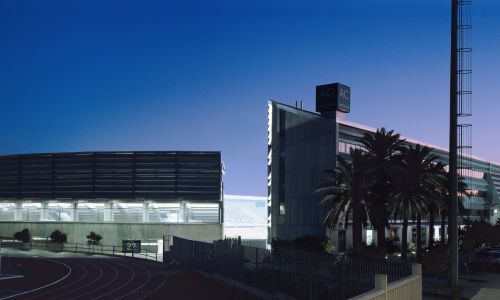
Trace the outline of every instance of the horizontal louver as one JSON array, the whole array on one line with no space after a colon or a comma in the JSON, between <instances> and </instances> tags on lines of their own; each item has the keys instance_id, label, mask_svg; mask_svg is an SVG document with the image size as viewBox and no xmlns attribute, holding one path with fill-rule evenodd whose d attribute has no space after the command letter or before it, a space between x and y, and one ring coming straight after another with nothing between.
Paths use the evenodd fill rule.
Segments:
<instances>
[{"instance_id":1,"label":"horizontal louver","mask_svg":"<svg viewBox=\"0 0 500 300\"><path fill-rule=\"evenodd\" d=\"M52 199L65 198L93 199L97 198L128 199L142 198L147 199L172 200L176 199L218 201L221 197L221 156L219 152L87 152L85 153L69 153L18 155L0 156L0 198L48 198Z\"/></svg>"}]
</instances>

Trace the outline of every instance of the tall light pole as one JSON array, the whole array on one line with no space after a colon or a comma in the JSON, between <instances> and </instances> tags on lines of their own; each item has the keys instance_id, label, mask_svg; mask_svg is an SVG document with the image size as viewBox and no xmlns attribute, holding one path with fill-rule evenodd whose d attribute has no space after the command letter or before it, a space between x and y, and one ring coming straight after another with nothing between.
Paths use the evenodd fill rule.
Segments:
<instances>
[{"instance_id":1,"label":"tall light pole","mask_svg":"<svg viewBox=\"0 0 500 300\"><path fill-rule=\"evenodd\" d=\"M449 209L449 242L451 253L451 263L449 283L453 287L458 286L458 230L457 217L458 185L457 162L457 152L458 148L457 141L457 120L458 116L457 101L457 76L458 70L457 59L458 51L457 46L458 12L458 0L452 0L451 19L451 23L450 80L450 114L449 149L449 194L450 198Z\"/></svg>"}]
</instances>

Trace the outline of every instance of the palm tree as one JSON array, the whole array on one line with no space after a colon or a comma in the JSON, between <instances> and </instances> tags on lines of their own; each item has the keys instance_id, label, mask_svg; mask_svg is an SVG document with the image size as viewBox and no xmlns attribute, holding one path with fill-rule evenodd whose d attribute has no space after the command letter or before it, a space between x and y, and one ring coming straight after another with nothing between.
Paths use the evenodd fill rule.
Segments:
<instances>
[{"instance_id":1,"label":"palm tree","mask_svg":"<svg viewBox=\"0 0 500 300\"><path fill-rule=\"evenodd\" d=\"M441 200L439 203L439 209L441 217L441 222L440 243L443 244L445 243L446 231L445 232L446 224L446 219L449 213L450 199L448 187L449 173L443 171L445 178L442 184L439 188L439 192L441 196ZM463 204L463 196L470 197L470 195L467 191L467 185L464 181L463 177L459 175L458 184L458 191L461 196L457 197L458 205L458 213L463 216L465 212L465 208Z\"/></svg>"},{"instance_id":2,"label":"palm tree","mask_svg":"<svg viewBox=\"0 0 500 300\"><path fill-rule=\"evenodd\" d=\"M325 223L332 228L341 223L345 224L351 211L352 211L353 232L353 248L354 252L358 252L361 248L362 244L362 233L363 211L367 212L363 207L363 200L366 189L365 179L366 161L366 155L361 149L351 149L350 153L351 159L350 163L341 156L336 157L339 163L337 167L327 172L327 181L316 190L323 194L321 200L321 205L325 205L329 203L333 203L333 207L329 210L325 219Z\"/></svg>"},{"instance_id":3,"label":"palm tree","mask_svg":"<svg viewBox=\"0 0 500 300\"><path fill-rule=\"evenodd\" d=\"M373 133L367 133L362 137L361 142L365 149L368 160L368 169L366 170L367 176L373 181L370 185L370 192L367 205L375 217L372 219L372 223L376 229L377 233L377 246L381 251L385 251L385 229L388 225L388 210L387 206L394 188L393 182L401 177L401 167L400 163L404 146L404 141L400 139L400 135L396 134L392 131L386 131L384 127Z\"/></svg>"},{"instance_id":4,"label":"palm tree","mask_svg":"<svg viewBox=\"0 0 500 300\"><path fill-rule=\"evenodd\" d=\"M437 161L437 156L431 154L432 149L428 147L423 147L418 144L415 146L410 146L404 151L403 162L404 171L403 175L396 181L398 190L395 196L395 201L393 209L393 213L401 216L403 220L401 257L406 260L408 245L407 239L408 219L411 216L416 216L417 222L417 258L421 253L421 219L422 215L428 212L435 201L439 199L438 188L444 179L441 170L443 165Z\"/></svg>"},{"instance_id":5,"label":"palm tree","mask_svg":"<svg viewBox=\"0 0 500 300\"><path fill-rule=\"evenodd\" d=\"M434 172L438 172L440 178L439 183L437 187L435 187L436 191L437 192L432 195L436 197L427 203L427 208L429 215L429 232L428 247L434 247L434 237L436 217L440 214L441 209L444 205L443 192L443 187L447 187L447 176L445 170L446 164L442 163L443 162L439 162L435 164Z\"/></svg>"}]
</instances>

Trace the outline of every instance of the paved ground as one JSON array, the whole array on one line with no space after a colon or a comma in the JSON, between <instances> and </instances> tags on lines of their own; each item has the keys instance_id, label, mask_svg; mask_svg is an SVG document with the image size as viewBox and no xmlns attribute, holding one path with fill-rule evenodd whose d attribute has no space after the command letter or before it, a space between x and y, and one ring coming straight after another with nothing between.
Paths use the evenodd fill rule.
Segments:
<instances>
[{"instance_id":1,"label":"paved ground","mask_svg":"<svg viewBox=\"0 0 500 300\"><path fill-rule=\"evenodd\" d=\"M498 300L500 297L500 289L481 288L479 292L471 299L473 300Z\"/></svg>"},{"instance_id":2,"label":"paved ground","mask_svg":"<svg viewBox=\"0 0 500 300\"><path fill-rule=\"evenodd\" d=\"M18 256L20 257L4 257L3 262L3 271L7 273L24 275L22 279L4 280L0 281L0 299L135 299L143 299L156 293L166 282L166 274L162 269L162 264L147 261L118 258L47 258Z\"/></svg>"},{"instance_id":3,"label":"paved ground","mask_svg":"<svg viewBox=\"0 0 500 300\"><path fill-rule=\"evenodd\" d=\"M462 299L485 300L495 299L496 300L500 299L500 273L480 272L473 272L471 271L468 277L462 276L460 278L460 285L462 288ZM428 300L441 299L449 299L450 290L446 279L440 279L426 278L424 277L423 287L424 293L424 299Z\"/></svg>"},{"instance_id":4,"label":"paved ground","mask_svg":"<svg viewBox=\"0 0 500 300\"><path fill-rule=\"evenodd\" d=\"M177 267L165 270L163 263L146 260L109 256L39 250L23 251L3 248L2 253L2 273L19 274L24 278L0 280L0 299L141 299L155 300L162 299L188 300L192 299L243 300L255 300L259 298L243 290L214 279L208 278L190 270Z\"/></svg>"}]
</instances>

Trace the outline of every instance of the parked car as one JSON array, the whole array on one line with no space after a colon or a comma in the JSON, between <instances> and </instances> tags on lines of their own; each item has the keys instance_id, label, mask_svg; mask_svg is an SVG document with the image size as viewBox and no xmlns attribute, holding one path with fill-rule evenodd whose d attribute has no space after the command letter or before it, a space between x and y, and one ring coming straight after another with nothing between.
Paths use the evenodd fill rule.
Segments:
<instances>
[{"instance_id":1,"label":"parked car","mask_svg":"<svg viewBox=\"0 0 500 300\"><path fill-rule=\"evenodd\" d=\"M500 270L500 249L494 248L487 248L485 249L481 249L475 252L470 258L470 263L472 266L479 267L484 270L487 269L492 270Z\"/></svg>"}]
</instances>

